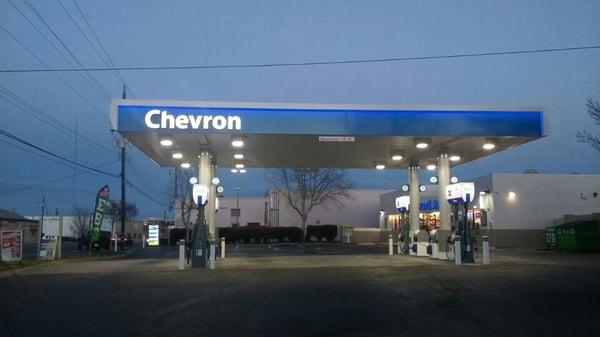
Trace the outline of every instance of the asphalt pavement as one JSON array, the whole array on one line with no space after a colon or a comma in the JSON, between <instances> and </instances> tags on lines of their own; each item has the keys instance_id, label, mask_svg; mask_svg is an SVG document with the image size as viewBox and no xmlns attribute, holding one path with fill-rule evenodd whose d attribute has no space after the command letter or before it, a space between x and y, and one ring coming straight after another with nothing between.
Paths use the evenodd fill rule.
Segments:
<instances>
[{"instance_id":1,"label":"asphalt pavement","mask_svg":"<svg viewBox=\"0 0 600 337\"><path fill-rule=\"evenodd\" d=\"M14 276L0 278L0 336L347 336L597 336L598 299L600 295L600 254L560 254L553 252L520 250L492 251L492 266L473 265L455 266L450 262L407 256L388 256L384 245L358 245L315 243L265 245L227 245L227 259L218 261L217 270L176 270L177 247L145 248L131 246L129 255L119 260L66 261L20 271Z\"/></svg>"}]
</instances>

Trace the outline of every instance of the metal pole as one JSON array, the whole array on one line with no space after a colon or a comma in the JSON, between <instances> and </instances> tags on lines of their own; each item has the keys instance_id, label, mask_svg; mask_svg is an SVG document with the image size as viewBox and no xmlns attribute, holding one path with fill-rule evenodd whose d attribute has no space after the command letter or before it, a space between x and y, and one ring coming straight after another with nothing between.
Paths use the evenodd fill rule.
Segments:
<instances>
[{"instance_id":1,"label":"metal pole","mask_svg":"<svg viewBox=\"0 0 600 337\"><path fill-rule=\"evenodd\" d=\"M120 211L121 229L120 227L121 233L125 233L125 224L126 212L125 179L125 139L121 139L121 192Z\"/></svg>"},{"instance_id":2,"label":"metal pole","mask_svg":"<svg viewBox=\"0 0 600 337\"><path fill-rule=\"evenodd\" d=\"M38 231L38 235L37 242L38 240L37 250L37 254L36 258L39 258L40 251L42 240L43 223L44 219L45 207L45 196L43 196L42 203L42 212L39 225Z\"/></svg>"},{"instance_id":3,"label":"metal pole","mask_svg":"<svg viewBox=\"0 0 600 337\"><path fill-rule=\"evenodd\" d=\"M57 259L61 259L62 257L62 246L63 226L63 216L60 216L59 221L58 235L57 246Z\"/></svg>"},{"instance_id":4,"label":"metal pole","mask_svg":"<svg viewBox=\"0 0 600 337\"><path fill-rule=\"evenodd\" d=\"M225 239L223 236L221 239L221 259L225 259L225 250L226 244Z\"/></svg>"}]
</instances>

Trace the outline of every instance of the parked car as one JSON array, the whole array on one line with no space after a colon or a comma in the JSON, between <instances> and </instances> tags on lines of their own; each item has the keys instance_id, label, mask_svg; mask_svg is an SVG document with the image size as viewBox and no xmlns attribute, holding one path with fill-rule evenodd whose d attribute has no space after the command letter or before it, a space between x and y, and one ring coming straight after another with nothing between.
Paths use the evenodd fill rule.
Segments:
<instances>
[{"instance_id":1,"label":"parked car","mask_svg":"<svg viewBox=\"0 0 600 337\"><path fill-rule=\"evenodd\" d=\"M122 244L126 246L129 246L133 245L133 241L131 237L131 234L127 233L128 234L122 233L118 233L120 234L117 234L118 239L118 243L121 245Z\"/></svg>"},{"instance_id":2,"label":"parked car","mask_svg":"<svg viewBox=\"0 0 600 337\"><path fill-rule=\"evenodd\" d=\"M108 231L100 231L99 240L92 245L91 249L98 250L102 248L107 250L110 249L111 239L112 234ZM79 250L85 250L89 249L91 234L79 239L79 243L78 246Z\"/></svg>"}]
</instances>

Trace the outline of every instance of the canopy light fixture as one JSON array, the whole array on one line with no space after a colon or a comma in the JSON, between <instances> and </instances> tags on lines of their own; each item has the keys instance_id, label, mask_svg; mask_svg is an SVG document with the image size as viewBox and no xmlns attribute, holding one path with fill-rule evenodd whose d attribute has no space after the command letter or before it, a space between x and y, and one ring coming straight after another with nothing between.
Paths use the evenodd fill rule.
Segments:
<instances>
[{"instance_id":1,"label":"canopy light fixture","mask_svg":"<svg viewBox=\"0 0 600 337\"><path fill-rule=\"evenodd\" d=\"M385 169L385 165L381 164L378 164L374 167L378 170L381 170Z\"/></svg>"},{"instance_id":2,"label":"canopy light fixture","mask_svg":"<svg viewBox=\"0 0 600 337\"><path fill-rule=\"evenodd\" d=\"M181 163L181 168L185 168L186 169L191 167L191 164L189 163Z\"/></svg>"},{"instance_id":3,"label":"canopy light fixture","mask_svg":"<svg viewBox=\"0 0 600 337\"><path fill-rule=\"evenodd\" d=\"M219 185L220 181L221 180L217 177L213 177L211 181L213 185Z\"/></svg>"},{"instance_id":4,"label":"canopy light fixture","mask_svg":"<svg viewBox=\"0 0 600 337\"><path fill-rule=\"evenodd\" d=\"M420 139L415 139L414 142L415 147L419 149L424 149L428 148L431 142L431 140L429 139L422 138Z\"/></svg>"},{"instance_id":5,"label":"canopy light fixture","mask_svg":"<svg viewBox=\"0 0 600 337\"><path fill-rule=\"evenodd\" d=\"M455 162L460 160L461 158L461 157L457 155L453 155L449 157L449 160Z\"/></svg>"},{"instance_id":6,"label":"canopy light fixture","mask_svg":"<svg viewBox=\"0 0 600 337\"><path fill-rule=\"evenodd\" d=\"M234 154L234 159L238 159L239 160L244 159L244 155L242 154Z\"/></svg>"},{"instance_id":7,"label":"canopy light fixture","mask_svg":"<svg viewBox=\"0 0 600 337\"><path fill-rule=\"evenodd\" d=\"M403 156L401 155L392 155L391 159L394 161L399 161L403 159Z\"/></svg>"},{"instance_id":8,"label":"canopy light fixture","mask_svg":"<svg viewBox=\"0 0 600 337\"><path fill-rule=\"evenodd\" d=\"M430 182L433 184L437 184L438 182L438 178L437 176L434 176L430 177Z\"/></svg>"},{"instance_id":9,"label":"canopy light fixture","mask_svg":"<svg viewBox=\"0 0 600 337\"><path fill-rule=\"evenodd\" d=\"M160 145L167 147L172 146L173 142L171 139L161 139L160 141Z\"/></svg>"},{"instance_id":10,"label":"canopy light fixture","mask_svg":"<svg viewBox=\"0 0 600 337\"><path fill-rule=\"evenodd\" d=\"M239 169L243 169L245 167L244 164L237 164L236 163L235 168Z\"/></svg>"},{"instance_id":11,"label":"canopy light fixture","mask_svg":"<svg viewBox=\"0 0 600 337\"><path fill-rule=\"evenodd\" d=\"M189 183L193 185L198 183L198 181L197 177L192 177L189 179Z\"/></svg>"},{"instance_id":12,"label":"canopy light fixture","mask_svg":"<svg viewBox=\"0 0 600 337\"><path fill-rule=\"evenodd\" d=\"M242 140L236 139L238 140L233 140L231 143L232 146L238 148L240 148L244 146L244 142Z\"/></svg>"},{"instance_id":13,"label":"canopy light fixture","mask_svg":"<svg viewBox=\"0 0 600 337\"><path fill-rule=\"evenodd\" d=\"M430 164L426 166L426 168L427 170L432 171L436 170L436 165L432 164Z\"/></svg>"},{"instance_id":14,"label":"canopy light fixture","mask_svg":"<svg viewBox=\"0 0 600 337\"><path fill-rule=\"evenodd\" d=\"M496 146L496 142L491 139L486 139L482 147L486 150L491 150L495 148Z\"/></svg>"},{"instance_id":15,"label":"canopy light fixture","mask_svg":"<svg viewBox=\"0 0 600 337\"><path fill-rule=\"evenodd\" d=\"M456 176L452 176L450 179L450 182L453 184L458 183L458 178Z\"/></svg>"},{"instance_id":16,"label":"canopy light fixture","mask_svg":"<svg viewBox=\"0 0 600 337\"><path fill-rule=\"evenodd\" d=\"M172 156L172 158L176 159L180 159L184 157L183 156L182 153L173 153Z\"/></svg>"},{"instance_id":17,"label":"canopy light fixture","mask_svg":"<svg viewBox=\"0 0 600 337\"><path fill-rule=\"evenodd\" d=\"M240 173L244 174L245 173L248 171L245 169L240 169L239 172Z\"/></svg>"},{"instance_id":18,"label":"canopy light fixture","mask_svg":"<svg viewBox=\"0 0 600 337\"><path fill-rule=\"evenodd\" d=\"M238 173L238 170L236 169L231 169L230 172L233 173Z\"/></svg>"}]
</instances>

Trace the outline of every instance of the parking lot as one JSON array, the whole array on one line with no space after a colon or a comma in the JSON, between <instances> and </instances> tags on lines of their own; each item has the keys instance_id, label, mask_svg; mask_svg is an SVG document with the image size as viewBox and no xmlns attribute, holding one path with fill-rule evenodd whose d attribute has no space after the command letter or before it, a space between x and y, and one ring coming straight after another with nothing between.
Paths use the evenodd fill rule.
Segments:
<instances>
[{"instance_id":1,"label":"parking lot","mask_svg":"<svg viewBox=\"0 0 600 337\"><path fill-rule=\"evenodd\" d=\"M134 247L125 258L113 260L61 262L19 271L13 276L0 278L0 320L3 336L110 336L422 336L507 335L596 336L595 320L600 312L596 302L600 295L600 263L597 254L560 254L553 252L522 250L492 250L492 266L473 265L455 266L450 262L405 256L388 256L386 245L366 245L313 243L267 245L227 245L227 259L218 261L217 270L176 270L177 247L146 248Z\"/></svg>"}]
</instances>

